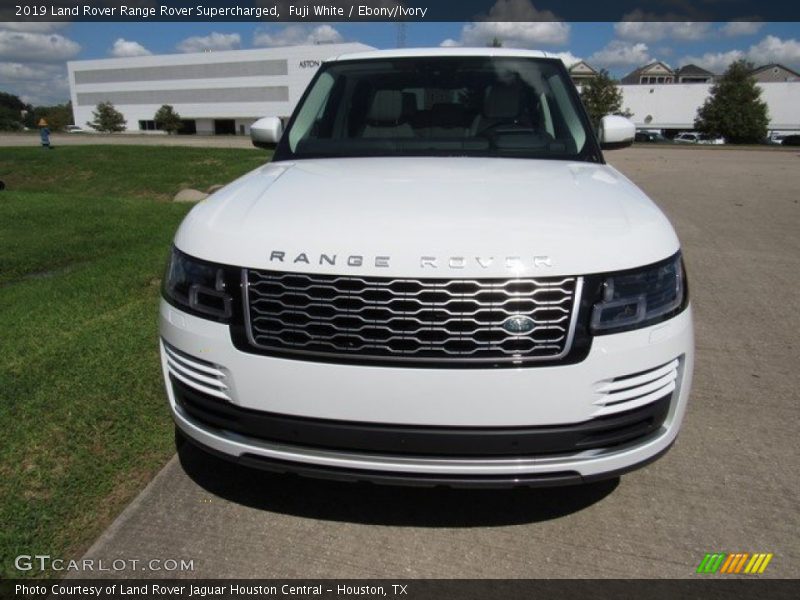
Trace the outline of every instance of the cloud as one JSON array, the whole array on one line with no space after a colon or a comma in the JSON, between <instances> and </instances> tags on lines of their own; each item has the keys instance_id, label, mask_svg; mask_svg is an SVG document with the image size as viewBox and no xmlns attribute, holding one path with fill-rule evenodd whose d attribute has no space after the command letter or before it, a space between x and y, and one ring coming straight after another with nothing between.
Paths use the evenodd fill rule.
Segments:
<instances>
[{"instance_id":1,"label":"cloud","mask_svg":"<svg viewBox=\"0 0 800 600\"><path fill-rule=\"evenodd\" d=\"M14 31L40 33L48 33L65 27L70 23L62 21L63 22L3 22L1 25L3 29Z\"/></svg>"},{"instance_id":2,"label":"cloud","mask_svg":"<svg viewBox=\"0 0 800 600\"><path fill-rule=\"evenodd\" d=\"M312 28L302 25L289 25L275 32L264 30L256 31L253 40L253 46L270 47L333 43L339 43L344 41L343 36L332 26L325 24Z\"/></svg>"},{"instance_id":3,"label":"cloud","mask_svg":"<svg viewBox=\"0 0 800 600\"><path fill-rule=\"evenodd\" d=\"M749 49L747 54L747 58L758 65L756 66L770 63L779 63L796 68L800 66L800 42L794 39L783 40L773 35L768 35L760 42Z\"/></svg>"},{"instance_id":4,"label":"cloud","mask_svg":"<svg viewBox=\"0 0 800 600\"><path fill-rule=\"evenodd\" d=\"M216 32L213 32L207 36L192 36L185 39L175 46L180 52L189 53L211 51L220 51L238 49L241 43L241 36L237 33L224 34Z\"/></svg>"},{"instance_id":5,"label":"cloud","mask_svg":"<svg viewBox=\"0 0 800 600\"><path fill-rule=\"evenodd\" d=\"M80 52L81 47L78 43L59 34L9 30L2 25L4 29L0 29L0 61L51 62L70 60Z\"/></svg>"},{"instance_id":6,"label":"cloud","mask_svg":"<svg viewBox=\"0 0 800 600\"><path fill-rule=\"evenodd\" d=\"M17 81L46 80L52 77L55 71L61 71L62 69L55 65L35 65L13 62L0 62L0 79L5 80Z\"/></svg>"},{"instance_id":7,"label":"cloud","mask_svg":"<svg viewBox=\"0 0 800 600\"><path fill-rule=\"evenodd\" d=\"M128 57L143 56L152 54L149 50L139 43L134 41L126 40L123 38L118 38L114 43L110 53L113 57Z\"/></svg>"},{"instance_id":8,"label":"cloud","mask_svg":"<svg viewBox=\"0 0 800 600\"><path fill-rule=\"evenodd\" d=\"M28 103L34 106L51 106L57 104L64 104L70 99L68 79L65 73L62 77L54 78L47 81L32 81L23 85L17 92L23 102Z\"/></svg>"},{"instance_id":9,"label":"cloud","mask_svg":"<svg viewBox=\"0 0 800 600\"><path fill-rule=\"evenodd\" d=\"M744 58L758 66L771 63L780 63L793 68L800 68L800 42L794 39L782 39L772 35L768 35L758 43L752 46L746 51L736 49L724 52L708 53L698 56L686 56L681 60L685 64L689 63L696 64L713 72L720 73L724 72L731 63Z\"/></svg>"},{"instance_id":10,"label":"cloud","mask_svg":"<svg viewBox=\"0 0 800 600\"><path fill-rule=\"evenodd\" d=\"M542 45L562 45L568 41L570 28L568 24L557 22L487 22L469 23L462 28L460 44L467 46L485 46L490 43L496 38L500 40L504 47L515 48L535 48Z\"/></svg>"},{"instance_id":11,"label":"cloud","mask_svg":"<svg viewBox=\"0 0 800 600\"><path fill-rule=\"evenodd\" d=\"M744 21L731 21L720 28L720 32L726 37L747 36L756 34L762 28L764 24L763 22Z\"/></svg>"},{"instance_id":12,"label":"cloud","mask_svg":"<svg viewBox=\"0 0 800 600\"><path fill-rule=\"evenodd\" d=\"M582 60L582 58L574 55L568 51L562 52L548 52L548 56L553 56L561 59L562 61L568 68Z\"/></svg>"},{"instance_id":13,"label":"cloud","mask_svg":"<svg viewBox=\"0 0 800 600\"><path fill-rule=\"evenodd\" d=\"M0 62L0 86L4 87L13 94L20 96L23 101L35 105L48 105L66 102L69 98L69 89L65 64L29 64L14 62Z\"/></svg>"},{"instance_id":14,"label":"cloud","mask_svg":"<svg viewBox=\"0 0 800 600\"><path fill-rule=\"evenodd\" d=\"M2 22L0 26L0 89L19 96L26 102L36 105L46 105L66 102L69 98L69 90L66 65L66 61L75 57L81 51L81 46L76 42L63 35L54 32L68 27L69 23L37 22Z\"/></svg>"},{"instance_id":15,"label":"cloud","mask_svg":"<svg viewBox=\"0 0 800 600\"><path fill-rule=\"evenodd\" d=\"M504 21L529 20L527 21L556 20L556 15L550 11L545 10L541 11L537 10L530 0L497 0L489 12L489 18L493 20Z\"/></svg>"},{"instance_id":16,"label":"cloud","mask_svg":"<svg viewBox=\"0 0 800 600\"><path fill-rule=\"evenodd\" d=\"M549 51L546 54L550 57L560 58L568 68L584 59L575 55L568 51L557 52ZM463 45L458 41L448 38L440 43L440 47L459 47Z\"/></svg>"},{"instance_id":17,"label":"cloud","mask_svg":"<svg viewBox=\"0 0 800 600\"><path fill-rule=\"evenodd\" d=\"M657 18L667 18L671 15L656 16L637 9L623 17L623 21L614 24L614 31L617 38L630 41L645 42L653 42L668 39L684 41L696 41L708 38L713 35L712 23L702 22L658 21Z\"/></svg>"},{"instance_id":18,"label":"cloud","mask_svg":"<svg viewBox=\"0 0 800 600\"><path fill-rule=\"evenodd\" d=\"M694 64L715 73L721 73L733 62L745 58L745 53L740 50L731 50L726 52L706 53L701 56L686 56L681 60L682 64Z\"/></svg>"},{"instance_id":19,"label":"cloud","mask_svg":"<svg viewBox=\"0 0 800 600\"><path fill-rule=\"evenodd\" d=\"M492 20L477 21L463 25L459 40L445 39L440 46L486 46L496 38L500 40L504 47L535 48L544 45L563 45L569 40L570 26L566 23L558 21L556 15L549 11L540 11L528 0L498 0L490 10L487 18Z\"/></svg>"},{"instance_id":20,"label":"cloud","mask_svg":"<svg viewBox=\"0 0 800 600\"><path fill-rule=\"evenodd\" d=\"M654 61L650 55L648 46L644 43L637 43L633 44L620 40L611 40L607 46L595 52L589 57L588 62L593 65L607 68L640 66Z\"/></svg>"}]
</instances>

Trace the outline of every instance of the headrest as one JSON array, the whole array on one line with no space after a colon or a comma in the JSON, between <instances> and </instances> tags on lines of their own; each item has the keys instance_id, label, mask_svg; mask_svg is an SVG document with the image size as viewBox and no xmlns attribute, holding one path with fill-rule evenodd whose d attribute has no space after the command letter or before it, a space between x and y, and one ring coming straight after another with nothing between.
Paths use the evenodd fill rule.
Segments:
<instances>
[{"instance_id":1,"label":"headrest","mask_svg":"<svg viewBox=\"0 0 800 600\"><path fill-rule=\"evenodd\" d=\"M491 88L484 101L483 113L485 117L497 119L504 119L517 117L520 112L520 89L512 86L496 86Z\"/></svg>"},{"instance_id":2,"label":"headrest","mask_svg":"<svg viewBox=\"0 0 800 600\"><path fill-rule=\"evenodd\" d=\"M403 105L402 96L401 92L396 90L378 90L374 94L369 112L367 118L372 121L385 122L396 122L401 118Z\"/></svg>"}]
</instances>

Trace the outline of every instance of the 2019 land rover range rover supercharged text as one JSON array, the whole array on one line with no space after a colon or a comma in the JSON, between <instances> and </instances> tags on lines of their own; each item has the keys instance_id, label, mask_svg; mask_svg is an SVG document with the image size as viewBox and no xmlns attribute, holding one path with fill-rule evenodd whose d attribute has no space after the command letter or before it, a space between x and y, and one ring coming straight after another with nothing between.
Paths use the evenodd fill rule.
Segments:
<instances>
[{"instance_id":1,"label":"2019 land rover range rover supercharged text","mask_svg":"<svg viewBox=\"0 0 800 600\"><path fill-rule=\"evenodd\" d=\"M693 325L678 238L660 210L626 178L604 162L601 148L631 143L633 124L620 117L604 117L596 136L562 62L538 52L491 49L440 49L375 52L337 57L322 64L283 132L278 119L263 119L251 128L256 144L278 142L273 160L220 190L191 211L177 233L165 280L160 316L162 364L170 406L179 432L198 445L244 464L311 475L401 483L490 486L567 484L612 476L647 463L666 451L677 436L689 396L693 361Z\"/></svg>"}]
</instances>

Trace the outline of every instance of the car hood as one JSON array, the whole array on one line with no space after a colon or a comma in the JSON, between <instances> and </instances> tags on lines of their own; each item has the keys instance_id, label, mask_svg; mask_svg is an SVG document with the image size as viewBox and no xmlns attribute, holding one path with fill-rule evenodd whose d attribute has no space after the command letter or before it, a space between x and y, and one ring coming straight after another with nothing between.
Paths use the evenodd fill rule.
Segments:
<instances>
[{"instance_id":1,"label":"car hood","mask_svg":"<svg viewBox=\"0 0 800 600\"><path fill-rule=\"evenodd\" d=\"M285 271L418 277L485 277L576 275L631 268L660 260L678 251L678 239L664 215L636 186L609 165L562 161L488 158L372 158L315 159L267 164L228 185L196 206L182 223L175 240L176 246L192 256L220 263Z\"/></svg>"}]
</instances>

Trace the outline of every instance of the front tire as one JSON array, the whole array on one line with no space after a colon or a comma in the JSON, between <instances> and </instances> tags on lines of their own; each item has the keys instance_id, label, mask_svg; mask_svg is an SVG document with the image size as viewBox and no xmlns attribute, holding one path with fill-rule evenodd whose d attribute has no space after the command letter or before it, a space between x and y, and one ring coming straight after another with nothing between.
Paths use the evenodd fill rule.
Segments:
<instances>
[{"instance_id":1,"label":"front tire","mask_svg":"<svg viewBox=\"0 0 800 600\"><path fill-rule=\"evenodd\" d=\"M180 428L176 425L174 425L174 442L176 451L179 453L187 441L185 435Z\"/></svg>"}]
</instances>

